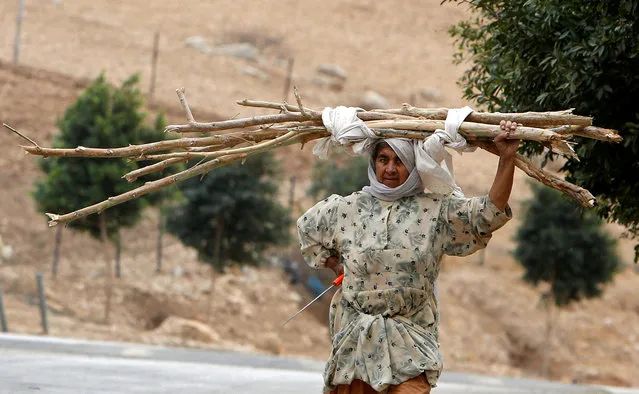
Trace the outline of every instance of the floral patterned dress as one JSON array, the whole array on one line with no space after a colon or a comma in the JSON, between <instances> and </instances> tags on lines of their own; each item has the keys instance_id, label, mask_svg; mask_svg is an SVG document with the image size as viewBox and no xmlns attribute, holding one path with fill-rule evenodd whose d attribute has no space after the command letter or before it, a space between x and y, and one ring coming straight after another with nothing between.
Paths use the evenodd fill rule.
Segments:
<instances>
[{"instance_id":1,"label":"floral patterned dress","mask_svg":"<svg viewBox=\"0 0 639 394\"><path fill-rule=\"evenodd\" d=\"M301 251L308 264L315 268L323 268L328 257L335 255L341 256L345 274L342 286L334 295L329 313L332 351L324 373L325 391L330 391L340 384L350 384L355 378L366 382L379 392L424 373L431 385L435 386L443 366L438 341L439 312L434 288L443 254L463 256L485 247L493 231L504 225L511 217L510 209L501 212L488 197L463 198L424 193L390 202L384 201L360 191L345 197L333 195L312 207L297 222Z\"/></svg>"}]
</instances>

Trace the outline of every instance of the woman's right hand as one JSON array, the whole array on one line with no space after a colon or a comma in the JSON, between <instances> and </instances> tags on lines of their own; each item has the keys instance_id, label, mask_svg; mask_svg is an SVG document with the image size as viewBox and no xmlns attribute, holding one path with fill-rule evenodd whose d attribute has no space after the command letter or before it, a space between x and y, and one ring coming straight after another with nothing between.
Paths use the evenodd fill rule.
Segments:
<instances>
[{"instance_id":1,"label":"woman's right hand","mask_svg":"<svg viewBox=\"0 0 639 394\"><path fill-rule=\"evenodd\" d=\"M332 256L328 258L327 259L325 265L326 267L331 269L335 272L336 276L341 276L344 272L343 267L340 256Z\"/></svg>"}]
</instances>

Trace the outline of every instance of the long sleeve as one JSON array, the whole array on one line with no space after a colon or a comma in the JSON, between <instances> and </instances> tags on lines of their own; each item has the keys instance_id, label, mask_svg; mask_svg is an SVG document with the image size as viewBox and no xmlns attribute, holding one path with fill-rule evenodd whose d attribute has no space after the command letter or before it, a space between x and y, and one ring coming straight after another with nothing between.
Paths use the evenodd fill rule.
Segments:
<instances>
[{"instance_id":1,"label":"long sleeve","mask_svg":"<svg viewBox=\"0 0 639 394\"><path fill-rule=\"evenodd\" d=\"M449 255L460 256L465 256L485 247L492 236L493 232L501 227L512 218L511 208L507 206L503 211L497 208L488 196L469 198L461 198L450 195L446 197L442 203L440 218L444 252Z\"/></svg>"},{"instance_id":2,"label":"long sleeve","mask_svg":"<svg viewBox=\"0 0 639 394\"><path fill-rule=\"evenodd\" d=\"M337 244L334 236L337 225L338 212L338 207L342 197L338 195L332 195L324 200L319 202L298 219L297 224L301 253L308 265L314 268L324 268L327 258L338 253L335 249Z\"/></svg>"}]
</instances>

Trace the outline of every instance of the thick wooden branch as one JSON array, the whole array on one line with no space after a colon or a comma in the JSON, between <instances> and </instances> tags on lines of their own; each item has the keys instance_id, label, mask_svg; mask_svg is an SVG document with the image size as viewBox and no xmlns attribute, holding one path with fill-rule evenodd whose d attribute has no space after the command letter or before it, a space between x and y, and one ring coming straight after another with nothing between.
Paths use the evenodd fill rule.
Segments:
<instances>
[{"instance_id":1,"label":"thick wooden branch","mask_svg":"<svg viewBox=\"0 0 639 394\"><path fill-rule=\"evenodd\" d=\"M79 147L68 149L43 148L24 135L8 127L22 138L30 142L33 146L22 146L25 151L34 155L47 156L108 158L127 158L131 160L161 160L155 163L125 174L124 178L131 182L142 176L164 170L171 166L197 159L202 161L191 168L155 181L149 182L138 188L74 212L63 215L47 214L51 217L50 226L74 220L163 188L175 183L264 151L291 144L305 144L310 141L331 135L322 123L321 112L304 106L299 92L295 90L296 104L246 100L238 101L239 105L276 110L281 113L208 123L196 122L186 99L183 89L178 89L177 94L186 116L187 124L169 126L164 130L179 133L233 130L227 133L203 137L182 138L116 148L101 148ZM460 128L459 133L471 143L496 154L496 149L491 140L502 131L498 125L502 120L509 120L524 124L511 134L511 138L535 141L549 147L556 152L578 159L567 139L576 136L618 143L621 139L616 131L591 126L591 118L572 114L572 110L551 112L501 113L472 112ZM405 104L401 109L358 111L357 116L366 123L379 138L400 137L414 139L427 139L438 129L445 129L446 108L418 108ZM515 165L531 177L570 196L584 206L593 206L596 199L587 191L537 167L523 156L518 154Z\"/></svg>"},{"instance_id":2,"label":"thick wooden branch","mask_svg":"<svg viewBox=\"0 0 639 394\"><path fill-rule=\"evenodd\" d=\"M25 151L31 154L47 157L61 156L66 157L114 158L140 156L153 152L172 149L199 147L205 147L216 145L227 147L231 147L248 141L255 142L259 142L277 137L285 133L277 130L262 130L260 131L244 131L222 135L217 135L206 137L197 138L193 137L189 138L186 137L173 140L165 140L152 143L136 145L131 145L127 147L113 148L90 148L81 146L74 148L47 148L31 146L21 146Z\"/></svg>"},{"instance_id":3,"label":"thick wooden branch","mask_svg":"<svg viewBox=\"0 0 639 394\"><path fill-rule=\"evenodd\" d=\"M517 122L530 127L549 127L559 125L569 125L592 126L592 118L572 114L572 109L567 110L547 112L500 113L472 112L466 119L471 122L490 124L498 124L503 120L508 120ZM420 108L414 107L408 104L403 104L402 108L398 109L374 110L380 112L407 115L434 120L445 120L448 112L448 108L430 109Z\"/></svg>"},{"instance_id":4,"label":"thick wooden branch","mask_svg":"<svg viewBox=\"0 0 639 394\"><path fill-rule=\"evenodd\" d=\"M608 142L620 143L623 139L615 130L602 128L593 126L588 126L584 127L578 126L560 126L552 129L558 134L569 136L573 135Z\"/></svg>"},{"instance_id":5,"label":"thick wooden branch","mask_svg":"<svg viewBox=\"0 0 639 394\"><path fill-rule=\"evenodd\" d=\"M411 120L389 120L371 121L365 123L371 128L387 128L409 130L432 131L445 128L445 122L440 120L416 119ZM567 139L566 137L545 129L521 126L515 131L511 133L511 139L517 139L530 140L542 142L559 141ZM494 138L502 131L498 125L476 123L472 122L463 122L459 129L459 133L467 139L488 138Z\"/></svg>"},{"instance_id":6,"label":"thick wooden branch","mask_svg":"<svg viewBox=\"0 0 639 394\"><path fill-rule=\"evenodd\" d=\"M181 153L171 153L159 155L147 156L141 156L136 160L153 160L175 158L184 158L188 160L192 158L213 158L227 155L240 154L250 154L267 150L280 146L285 142L296 137L300 137L302 133L295 131L290 131L282 136L257 144L251 146L232 149L209 152L197 151L192 151Z\"/></svg>"},{"instance_id":7,"label":"thick wooden branch","mask_svg":"<svg viewBox=\"0 0 639 394\"><path fill-rule=\"evenodd\" d=\"M265 101L260 101L244 99L235 103L244 106L280 110L284 110L290 112L300 112L299 107L286 103L271 102ZM364 121L373 120L408 119L413 119L413 116L398 114L377 112L373 111L362 111L357 113L358 118ZM311 114L314 118L318 116L321 120L321 112L311 110L305 107L304 109L306 113Z\"/></svg>"},{"instance_id":8,"label":"thick wooden branch","mask_svg":"<svg viewBox=\"0 0 639 394\"><path fill-rule=\"evenodd\" d=\"M516 131L511 133L511 138L516 139L529 140L548 143L553 151L578 160L571 146L564 141L567 137L545 129L521 126ZM445 122L440 120L418 119L413 120L371 121L366 124L373 129L378 128L386 128L410 130L414 130L433 131L445 128ZM459 128L459 132L466 140L487 139L492 139L502 131L498 125L476 123L472 122L463 122Z\"/></svg>"},{"instance_id":9,"label":"thick wooden branch","mask_svg":"<svg viewBox=\"0 0 639 394\"><path fill-rule=\"evenodd\" d=\"M569 196L582 206L592 208L596 203L595 197L587 190L579 186L573 184L550 173L536 166L521 154L517 154L515 165L529 176L538 181ZM473 144L493 154L498 155L497 149L493 143L482 141L474 141Z\"/></svg>"},{"instance_id":10,"label":"thick wooden branch","mask_svg":"<svg viewBox=\"0 0 639 394\"><path fill-rule=\"evenodd\" d=\"M308 114L304 115L300 113L285 113L283 114L256 116L251 118L235 119L225 121L206 123L202 123L196 122L183 125L170 125L166 127L165 131L170 132L184 133L189 132L208 132L226 130L238 128L245 128L253 126L295 121L316 120L321 120L321 115Z\"/></svg>"}]
</instances>

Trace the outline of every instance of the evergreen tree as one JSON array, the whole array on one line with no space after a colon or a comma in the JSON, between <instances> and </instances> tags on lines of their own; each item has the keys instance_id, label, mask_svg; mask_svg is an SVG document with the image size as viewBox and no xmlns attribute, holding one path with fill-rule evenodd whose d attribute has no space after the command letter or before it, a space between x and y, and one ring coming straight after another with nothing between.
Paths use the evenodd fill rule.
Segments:
<instances>
[{"instance_id":1,"label":"evergreen tree","mask_svg":"<svg viewBox=\"0 0 639 394\"><path fill-rule=\"evenodd\" d=\"M313 165L311 177L311 185L307 193L311 197L315 199L322 199L333 194L345 196L354 192L369 184L368 175L368 159L361 156L350 156L343 150L334 150L330 152L330 156L328 160L316 160Z\"/></svg>"},{"instance_id":2,"label":"evergreen tree","mask_svg":"<svg viewBox=\"0 0 639 394\"><path fill-rule=\"evenodd\" d=\"M619 130L625 141L616 144L580 139L576 151L582 161L569 160L562 168L568 172L568 179L590 190L598 199L598 212L602 217L626 226L630 235L637 237L639 232L639 172L637 167L639 150L639 113L636 106L639 88L639 0L608 1L604 0L583 1L573 0L468 0L475 17L450 29L459 44L458 61L467 58L473 62L459 83L465 88L465 97L496 111L512 112L541 111L575 108L575 113L594 117L594 125ZM526 143L523 150L529 154L541 154L541 147L536 144ZM639 257L639 245L637 245L635 258Z\"/></svg>"},{"instance_id":3,"label":"evergreen tree","mask_svg":"<svg viewBox=\"0 0 639 394\"><path fill-rule=\"evenodd\" d=\"M614 273L620 268L620 263L614 251L615 242L602 229L600 219L590 211L583 212L576 203L552 189L542 186L534 185L534 197L526 203L526 209L521 225L516 234L517 246L513 255L526 270L523 279L536 286L541 282L548 282L551 290L550 295L557 306L564 306L574 301L601 296L601 285L612 280Z\"/></svg>"},{"instance_id":4,"label":"evergreen tree","mask_svg":"<svg viewBox=\"0 0 639 394\"><path fill-rule=\"evenodd\" d=\"M552 341L553 305L562 307L585 298L599 297L602 291L602 285L611 280L621 264L614 252L614 241L602 230L600 219L592 212L581 212L581 208L576 203L552 189L539 185L534 185L534 197L527 202L524 217L516 235L517 246L514 253L516 259L526 269L522 279L536 286L541 282L549 284L549 290L542 294L541 300L547 312L546 331L546 349L550 349ZM542 375L547 377L549 370L550 351L546 350L543 356Z\"/></svg>"},{"instance_id":5,"label":"evergreen tree","mask_svg":"<svg viewBox=\"0 0 639 394\"><path fill-rule=\"evenodd\" d=\"M78 146L110 148L150 142L165 138L163 131L165 125L164 116L158 116L153 125L144 124L146 115L141 109L144 103L142 94L137 87L140 78L135 74L129 78L118 88L109 85L104 75L100 75L77 99L56 122L60 132L54 137L53 148L74 148ZM36 181L33 195L39 212L68 213L140 186L142 181L128 183L122 179L123 174L141 167L147 163L127 161L123 159L73 158L51 157L38 160L38 165L47 176ZM119 228L135 225L141 217L142 208L146 205L159 203L170 191L145 196L113 207L99 215L93 215L70 222L68 226L73 229L89 232L94 238L102 239L102 222L106 238L115 243L119 254ZM148 177L154 179L160 175Z\"/></svg>"},{"instance_id":6,"label":"evergreen tree","mask_svg":"<svg viewBox=\"0 0 639 394\"><path fill-rule=\"evenodd\" d=\"M186 245L196 249L200 260L211 264L219 271L231 264L244 264L259 265L262 253L269 245L286 244L289 240L289 228L291 221L288 211L276 201L277 187L277 164L270 152L249 157L244 164L234 163L217 169L205 175L203 179L193 178L182 183L181 188L185 202L169 212L167 220L167 231L175 235Z\"/></svg>"}]
</instances>

